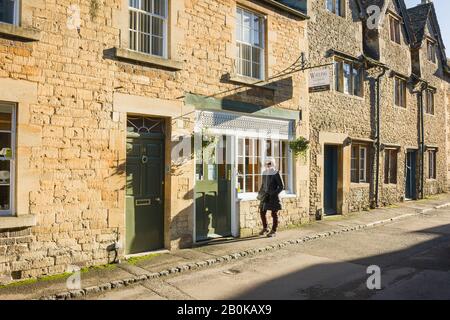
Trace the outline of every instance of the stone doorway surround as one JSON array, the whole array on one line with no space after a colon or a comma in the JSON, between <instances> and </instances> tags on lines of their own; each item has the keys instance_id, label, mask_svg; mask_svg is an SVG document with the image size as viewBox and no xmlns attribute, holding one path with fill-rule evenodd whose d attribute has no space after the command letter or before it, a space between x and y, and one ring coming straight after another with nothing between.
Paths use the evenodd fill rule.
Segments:
<instances>
[{"instance_id":1,"label":"stone doorway surround","mask_svg":"<svg viewBox=\"0 0 450 320\"><path fill-rule=\"evenodd\" d=\"M347 214L349 209L345 205L346 201L346 197L350 191L350 167L351 145L346 145L346 141L348 140L349 136L343 133L321 132L319 134L320 153L317 157L317 165L320 169L320 173L321 177L318 181L318 190L320 190L321 196L321 211L324 212L324 180L325 176L324 163L324 155L325 145L334 145L338 146L338 175L337 198L337 214Z\"/></svg>"},{"instance_id":2,"label":"stone doorway surround","mask_svg":"<svg viewBox=\"0 0 450 320\"><path fill-rule=\"evenodd\" d=\"M174 165L174 159L172 159L172 151L178 144L182 136L190 136L193 130L191 127L193 114L193 108L187 107L181 100L167 100L121 93L115 93L113 100L113 120L120 122L120 129L111 134L111 143L119 154L119 167L124 167L126 160L126 120L128 115L139 115L164 118L166 123L165 147L164 190L164 248L170 250L192 246L193 241L192 237L194 212L192 197L189 196L193 191L194 171L194 164L192 160L184 162L180 165ZM121 235L121 240L125 239L125 220L126 214L125 195L126 174L123 169L117 180L117 185L120 191L120 205L113 218Z\"/></svg>"}]
</instances>

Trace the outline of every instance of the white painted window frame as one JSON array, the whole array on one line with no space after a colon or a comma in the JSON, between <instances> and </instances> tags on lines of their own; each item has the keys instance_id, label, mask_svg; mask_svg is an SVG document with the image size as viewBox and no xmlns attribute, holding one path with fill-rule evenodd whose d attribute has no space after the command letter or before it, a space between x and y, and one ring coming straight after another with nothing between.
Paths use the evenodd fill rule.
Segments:
<instances>
[{"instance_id":1,"label":"white painted window frame","mask_svg":"<svg viewBox=\"0 0 450 320\"><path fill-rule=\"evenodd\" d=\"M250 43L240 40L236 36L236 60L235 64L236 70L236 74L243 77L250 78L261 80L265 79L266 62L265 56L266 40L266 16L263 15L256 12L240 6L237 6L236 12L236 16L238 16L240 11L250 13L252 18L251 20L250 35ZM251 72L252 76L245 75L239 68L239 61L243 59L239 56L238 45L241 44L250 46L252 51L254 47L260 51L260 71L259 69L260 77L258 78L253 78L253 58L250 62L251 68ZM254 31L253 23L254 21L254 17L260 18L263 22L261 25L261 29L259 32L262 36L261 46L260 47L253 45ZM241 39L244 39L244 26L240 24L241 35ZM236 27L236 31L240 29Z\"/></svg>"},{"instance_id":2,"label":"white painted window frame","mask_svg":"<svg viewBox=\"0 0 450 320\"><path fill-rule=\"evenodd\" d=\"M294 181L293 174L293 165L292 152L289 147L288 142L289 144L289 139L274 139L269 137L255 138L244 135L236 135L235 152L235 170L238 182L238 175L239 156L240 154L244 155L243 158L245 158L245 142L242 146L243 150L239 151L239 139L255 139L261 141L260 148L261 169L263 171L263 165L267 158L264 151L267 150L267 141L280 141L280 153L282 150L282 146L281 142L286 142L287 144L286 148L287 152L286 152L288 171L286 175L288 178L288 183L289 189L283 191L280 195L283 196L294 195L294 189L293 185ZM238 192L238 199L256 199L257 192ZM246 182L245 175L245 170L243 173L244 177L243 182L244 184L243 189L246 190L245 186ZM256 186L256 190L260 190L258 186ZM280 164L277 163L278 168ZM284 175L283 171L281 174Z\"/></svg>"},{"instance_id":3,"label":"white painted window frame","mask_svg":"<svg viewBox=\"0 0 450 320\"><path fill-rule=\"evenodd\" d=\"M363 66L349 60L338 57L334 59L333 73L334 71L334 88L335 92L339 92L346 95L360 98L364 98L364 71ZM350 70L349 74L350 76L349 85L346 91L345 86L344 66L349 64ZM355 80L354 70L358 70L357 76L359 77L360 91L360 95L355 94L355 90L354 86ZM339 84L340 80L342 80L342 92Z\"/></svg>"},{"instance_id":4,"label":"white painted window frame","mask_svg":"<svg viewBox=\"0 0 450 320\"><path fill-rule=\"evenodd\" d=\"M165 59L168 59L168 37L169 31L168 33L169 15L169 0L165 0L165 8L164 17L153 13L150 13L144 10L133 7L129 4L128 9L129 13L131 11L137 13L137 17L138 21L137 24L139 27L139 21L140 13L152 18L155 17L163 20L163 56L156 55L139 50L140 45L139 34L142 33L146 35L150 36L150 51L152 51L152 41L151 43L152 32L148 33L143 32L139 30L137 32L138 36L136 42L136 49L131 48L132 45L131 32L136 32L136 31L130 27L130 20L128 24L129 35L130 39L129 40L129 49L133 51L152 56ZM132 0L138 3L139 8L141 8L141 0ZM152 10L153 12L154 1L152 0Z\"/></svg>"},{"instance_id":5,"label":"white painted window frame","mask_svg":"<svg viewBox=\"0 0 450 320\"><path fill-rule=\"evenodd\" d=\"M11 134L11 142L12 156L10 160L10 177L10 184L9 182L10 190L9 198L10 208L7 210L0 210L0 216L13 216L16 214L15 209L15 185L16 163L16 146L17 124L17 104L9 102L0 102L0 105L10 107L12 111L11 116L11 130L0 130L0 132L9 133Z\"/></svg>"}]
</instances>

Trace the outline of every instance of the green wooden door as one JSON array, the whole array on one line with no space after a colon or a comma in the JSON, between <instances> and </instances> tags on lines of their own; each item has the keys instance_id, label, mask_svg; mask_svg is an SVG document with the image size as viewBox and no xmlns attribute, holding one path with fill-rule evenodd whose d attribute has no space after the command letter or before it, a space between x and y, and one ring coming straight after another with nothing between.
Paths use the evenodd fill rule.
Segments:
<instances>
[{"instance_id":1,"label":"green wooden door","mask_svg":"<svg viewBox=\"0 0 450 320\"><path fill-rule=\"evenodd\" d=\"M231 186L232 166L225 163L226 155L226 150L223 151L221 163L207 163L197 164L196 169L195 203L196 205L196 240L199 241L220 237L226 237L231 235ZM226 145L226 137L223 137L224 141L224 145Z\"/></svg>"},{"instance_id":2,"label":"green wooden door","mask_svg":"<svg viewBox=\"0 0 450 320\"><path fill-rule=\"evenodd\" d=\"M127 179L126 202L126 254L132 254L146 252L163 248L164 243L164 141L162 137L157 138L153 137L129 137L127 140L127 156L126 169Z\"/></svg>"}]
</instances>

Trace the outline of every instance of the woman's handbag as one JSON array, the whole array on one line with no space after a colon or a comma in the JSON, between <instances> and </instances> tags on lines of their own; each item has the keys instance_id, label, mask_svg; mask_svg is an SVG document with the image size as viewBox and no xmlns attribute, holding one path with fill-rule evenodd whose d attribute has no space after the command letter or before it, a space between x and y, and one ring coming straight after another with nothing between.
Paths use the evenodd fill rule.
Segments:
<instances>
[{"instance_id":1,"label":"woman's handbag","mask_svg":"<svg viewBox=\"0 0 450 320\"><path fill-rule=\"evenodd\" d=\"M269 196L270 195L263 190L261 190L258 192L257 199L258 200L262 202L265 202L268 198Z\"/></svg>"}]
</instances>

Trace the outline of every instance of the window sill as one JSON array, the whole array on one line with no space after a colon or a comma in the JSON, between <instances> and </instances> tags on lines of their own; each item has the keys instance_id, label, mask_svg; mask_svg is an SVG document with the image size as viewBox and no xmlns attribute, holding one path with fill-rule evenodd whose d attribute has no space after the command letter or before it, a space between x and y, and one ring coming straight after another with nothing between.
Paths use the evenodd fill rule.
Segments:
<instances>
[{"instance_id":1,"label":"window sill","mask_svg":"<svg viewBox=\"0 0 450 320\"><path fill-rule=\"evenodd\" d=\"M370 183L366 182L362 182L358 183L354 182L351 182L350 186L351 188L366 187L370 187Z\"/></svg>"},{"instance_id":2,"label":"window sill","mask_svg":"<svg viewBox=\"0 0 450 320\"><path fill-rule=\"evenodd\" d=\"M34 215L24 215L22 216L0 216L0 230L9 229L24 228L29 227L36 226L36 216Z\"/></svg>"},{"instance_id":3,"label":"window sill","mask_svg":"<svg viewBox=\"0 0 450 320\"><path fill-rule=\"evenodd\" d=\"M27 41L25 42L39 41L41 37L41 33L39 30L17 26L12 24L0 23L0 37L16 40Z\"/></svg>"},{"instance_id":4,"label":"window sill","mask_svg":"<svg viewBox=\"0 0 450 320\"><path fill-rule=\"evenodd\" d=\"M396 109L405 111L408 110L407 107L400 106L396 105L394 105L395 110Z\"/></svg>"},{"instance_id":5,"label":"window sill","mask_svg":"<svg viewBox=\"0 0 450 320\"><path fill-rule=\"evenodd\" d=\"M114 57L125 60L143 63L171 70L176 71L182 70L183 66L183 62L169 59L160 58L142 53L123 48L114 48Z\"/></svg>"},{"instance_id":6,"label":"window sill","mask_svg":"<svg viewBox=\"0 0 450 320\"><path fill-rule=\"evenodd\" d=\"M245 202L246 201L258 201L257 198L258 193L244 193L242 194L238 194L238 196L237 200ZM282 192L279 196L280 199L297 198L297 195L295 194Z\"/></svg>"},{"instance_id":7,"label":"window sill","mask_svg":"<svg viewBox=\"0 0 450 320\"><path fill-rule=\"evenodd\" d=\"M335 90L331 91L341 96L357 100L361 101L365 101L365 97L363 96L352 95L350 94L345 93Z\"/></svg>"},{"instance_id":8,"label":"window sill","mask_svg":"<svg viewBox=\"0 0 450 320\"><path fill-rule=\"evenodd\" d=\"M252 87L265 88L265 89L276 90L277 88L278 87L264 80L242 76L240 75L234 74L230 76L228 80L234 83L241 84Z\"/></svg>"}]
</instances>

